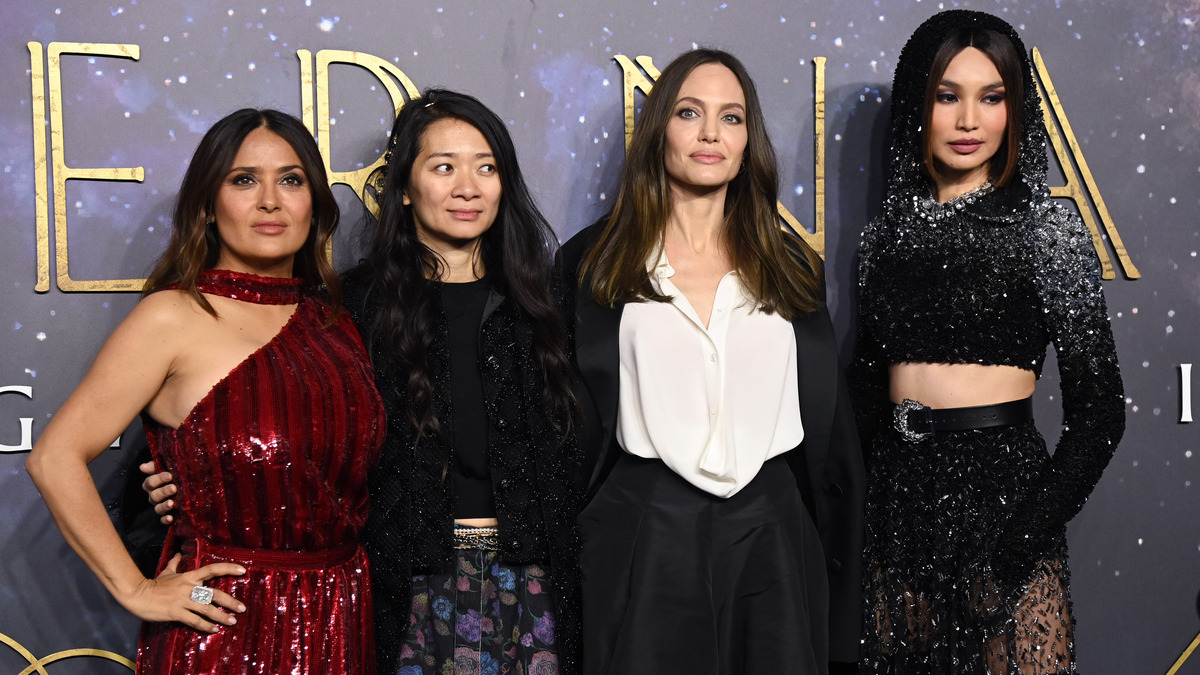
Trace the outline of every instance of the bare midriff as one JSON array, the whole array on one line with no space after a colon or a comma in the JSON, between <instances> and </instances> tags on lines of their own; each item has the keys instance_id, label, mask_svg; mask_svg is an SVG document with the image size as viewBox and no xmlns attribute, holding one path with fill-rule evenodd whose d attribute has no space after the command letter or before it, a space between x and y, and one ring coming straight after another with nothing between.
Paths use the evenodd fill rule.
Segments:
<instances>
[{"instance_id":1,"label":"bare midriff","mask_svg":"<svg viewBox=\"0 0 1200 675\"><path fill-rule=\"evenodd\" d=\"M969 364L901 363L889 367L890 397L893 402L901 402L905 399L911 399L931 408L949 408L988 405L1027 398L1033 394L1037 379L1032 371L1012 366Z\"/></svg>"},{"instance_id":2,"label":"bare midriff","mask_svg":"<svg viewBox=\"0 0 1200 675\"><path fill-rule=\"evenodd\" d=\"M461 519L455 519L454 523L468 527L498 527L498 518L463 518Z\"/></svg>"}]
</instances>

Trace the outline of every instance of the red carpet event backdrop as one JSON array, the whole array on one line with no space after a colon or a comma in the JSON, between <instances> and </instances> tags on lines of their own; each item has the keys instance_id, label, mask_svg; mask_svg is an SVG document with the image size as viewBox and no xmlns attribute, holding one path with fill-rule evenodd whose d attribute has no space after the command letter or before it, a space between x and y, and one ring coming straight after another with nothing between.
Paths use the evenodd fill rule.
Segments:
<instances>
[{"instance_id":1,"label":"red carpet event backdrop","mask_svg":"<svg viewBox=\"0 0 1200 675\"><path fill-rule=\"evenodd\" d=\"M0 557L0 673L128 673L139 624L116 604L63 540L22 466L31 444L86 370L104 339L136 302L142 279L168 239L170 211L183 170L202 133L217 119L239 107L275 107L302 117L317 137L344 213L333 256L340 271L364 250L362 182L382 158L394 111L423 87L437 85L473 93L507 120L531 187L562 240L609 210L637 109L664 64L694 45L721 47L739 55L755 77L781 165L781 222L799 231L827 260L831 307L846 360L853 349L855 250L862 227L879 211L891 76L901 45L919 22L941 9L960 7L991 12L1015 25L1031 48L1046 107L1054 193L1080 211L1093 232L1126 387L1128 431L1106 475L1069 530L1080 669L1089 673L1200 673L1200 655L1187 656L1200 625L1200 402L1200 264L1200 4L1192 0L968 0L844 0L838 3L726 0L612 0L600 3L516 0L482 3L448 0L113 1L8 2L4 8L0 104L3 221L0 235ZM92 467L101 494L114 503L140 429L129 429ZM1053 357L1035 396L1042 433L1056 439L1061 416Z\"/></svg>"}]
</instances>

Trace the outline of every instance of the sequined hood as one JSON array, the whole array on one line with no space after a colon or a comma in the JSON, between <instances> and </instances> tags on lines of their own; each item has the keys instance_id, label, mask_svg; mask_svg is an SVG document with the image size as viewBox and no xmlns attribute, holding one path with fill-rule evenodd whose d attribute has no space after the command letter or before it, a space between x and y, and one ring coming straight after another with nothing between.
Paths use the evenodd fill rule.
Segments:
<instances>
[{"instance_id":1,"label":"sequined hood","mask_svg":"<svg viewBox=\"0 0 1200 675\"><path fill-rule=\"evenodd\" d=\"M986 13L968 10L949 10L935 15L920 25L906 43L899 56L892 87L890 167L885 202L890 216L905 218L911 215L921 197L930 194L929 180L921 168L922 113L927 82L936 53L948 34L963 28L990 29L1008 37L1012 42L1020 59L1025 91L1017 176L1006 186L978 199L968 210L982 216L1012 214L1028 207L1030 201L1041 201L1049 198L1046 182L1047 169L1046 138L1040 107L1040 98L1033 76L1028 52L1014 28L1001 19Z\"/></svg>"}]
</instances>

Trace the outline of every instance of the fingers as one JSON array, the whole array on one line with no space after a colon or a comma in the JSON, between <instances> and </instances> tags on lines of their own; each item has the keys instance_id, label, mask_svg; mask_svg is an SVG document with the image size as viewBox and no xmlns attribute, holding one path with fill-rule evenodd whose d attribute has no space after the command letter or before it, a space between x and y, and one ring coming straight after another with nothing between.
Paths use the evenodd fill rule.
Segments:
<instances>
[{"instance_id":1,"label":"fingers","mask_svg":"<svg viewBox=\"0 0 1200 675\"><path fill-rule=\"evenodd\" d=\"M246 573L246 569L242 566L235 563L219 562L205 565L194 570L192 574L197 575L201 579L200 583L216 577L225 576L241 576Z\"/></svg>"},{"instance_id":2,"label":"fingers","mask_svg":"<svg viewBox=\"0 0 1200 675\"><path fill-rule=\"evenodd\" d=\"M142 485L143 489L148 493L172 481L172 476L169 472L152 473L145 478ZM154 466L151 462L139 466L139 468L144 470L148 466Z\"/></svg>"},{"instance_id":3,"label":"fingers","mask_svg":"<svg viewBox=\"0 0 1200 675\"><path fill-rule=\"evenodd\" d=\"M143 490L147 493L150 503L154 505L154 512L160 516L160 522L164 525L170 525L173 521L173 514L176 504L170 497L176 494L178 489L173 482L173 475L169 472L161 472L148 476L142 483ZM138 467L145 472L148 466L153 471L153 463L149 462Z\"/></svg>"},{"instance_id":4,"label":"fingers","mask_svg":"<svg viewBox=\"0 0 1200 675\"><path fill-rule=\"evenodd\" d=\"M142 486L143 490L148 494L151 502L156 503L160 502L167 497L175 494L177 489L173 481L173 475L169 472L161 472L149 476L143 481Z\"/></svg>"},{"instance_id":5,"label":"fingers","mask_svg":"<svg viewBox=\"0 0 1200 675\"><path fill-rule=\"evenodd\" d=\"M221 562L203 566L178 576L190 595L183 606L184 612L175 619L201 632L216 632L223 626L233 626L238 622L233 613L241 613L247 610L242 602L222 590L213 588L211 604L194 602L190 597L191 588L217 577L228 576L240 576L246 574L246 569L238 564ZM181 556L177 553L163 570L175 573Z\"/></svg>"},{"instance_id":6,"label":"fingers","mask_svg":"<svg viewBox=\"0 0 1200 675\"><path fill-rule=\"evenodd\" d=\"M153 496L152 492L151 501L154 505L154 510L157 515L164 516L169 515L174 508L175 505L173 499L167 499L159 501L156 501Z\"/></svg>"},{"instance_id":7,"label":"fingers","mask_svg":"<svg viewBox=\"0 0 1200 675\"><path fill-rule=\"evenodd\" d=\"M221 576L242 576L247 572L243 566L233 563L213 563L196 569L191 573L199 576L203 580L199 583ZM214 589L213 603L229 610L240 613L245 611L245 606L241 601L218 589Z\"/></svg>"},{"instance_id":8,"label":"fingers","mask_svg":"<svg viewBox=\"0 0 1200 675\"><path fill-rule=\"evenodd\" d=\"M184 607L186 611L177 620L199 631L211 633L216 632L223 626L231 626L237 623L237 618L214 605L197 603L188 599Z\"/></svg>"},{"instance_id":9,"label":"fingers","mask_svg":"<svg viewBox=\"0 0 1200 675\"><path fill-rule=\"evenodd\" d=\"M231 612L242 613L246 611L246 607L242 602L225 592L215 589L214 590L212 602L214 606L218 606Z\"/></svg>"},{"instance_id":10,"label":"fingers","mask_svg":"<svg viewBox=\"0 0 1200 675\"><path fill-rule=\"evenodd\" d=\"M132 592L119 594L118 599L129 611L143 620L152 622L171 621L178 622L198 631L212 633L238 622L234 615L247 611L246 605L226 592L209 586L211 591L210 602L201 603L194 600L193 595L203 598L204 594L195 594L195 588L217 577L242 576L248 571L244 566L227 562L215 563L185 572L179 572L184 557L177 552L168 561L161 572L153 579L144 579Z\"/></svg>"},{"instance_id":11,"label":"fingers","mask_svg":"<svg viewBox=\"0 0 1200 675\"><path fill-rule=\"evenodd\" d=\"M155 473L156 467L154 461L149 461L137 466L142 473L150 475Z\"/></svg>"}]
</instances>

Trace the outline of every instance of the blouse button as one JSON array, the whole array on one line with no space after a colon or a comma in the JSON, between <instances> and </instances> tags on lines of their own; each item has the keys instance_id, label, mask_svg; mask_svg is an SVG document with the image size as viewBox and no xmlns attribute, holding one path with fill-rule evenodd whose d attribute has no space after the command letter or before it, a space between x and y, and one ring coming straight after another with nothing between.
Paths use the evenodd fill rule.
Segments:
<instances>
[{"instance_id":1,"label":"blouse button","mask_svg":"<svg viewBox=\"0 0 1200 675\"><path fill-rule=\"evenodd\" d=\"M715 353L711 353L713 354L710 354L710 360L711 362L715 362L719 359Z\"/></svg>"}]
</instances>

